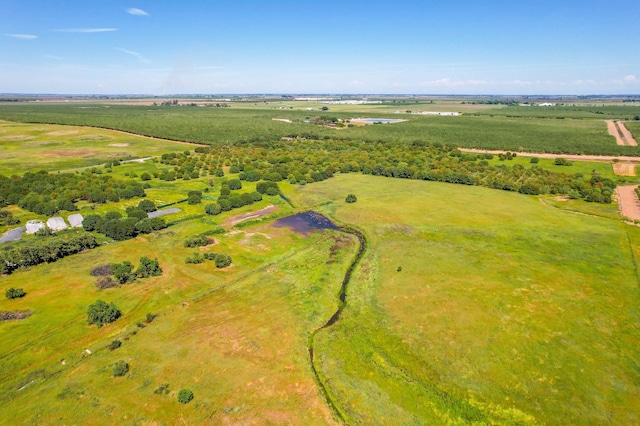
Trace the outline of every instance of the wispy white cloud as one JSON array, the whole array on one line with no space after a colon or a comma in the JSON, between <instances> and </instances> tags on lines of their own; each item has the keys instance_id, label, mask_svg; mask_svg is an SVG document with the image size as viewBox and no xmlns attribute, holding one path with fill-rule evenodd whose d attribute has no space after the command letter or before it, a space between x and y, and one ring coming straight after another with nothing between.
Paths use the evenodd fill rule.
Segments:
<instances>
[{"instance_id":1,"label":"wispy white cloud","mask_svg":"<svg viewBox=\"0 0 640 426\"><path fill-rule=\"evenodd\" d=\"M58 56L52 55L47 54L46 56L45 54L45 58L47 59L58 60L63 60L64 58Z\"/></svg>"},{"instance_id":2,"label":"wispy white cloud","mask_svg":"<svg viewBox=\"0 0 640 426\"><path fill-rule=\"evenodd\" d=\"M118 31L118 29L116 28L75 28L71 29L57 29L51 30L55 32L78 33L92 33L111 32Z\"/></svg>"},{"instance_id":3,"label":"wispy white cloud","mask_svg":"<svg viewBox=\"0 0 640 426\"><path fill-rule=\"evenodd\" d=\"M140 53L121 48L115 48L118 50L122 52L135 57L141 62L146 63L150 63L151 61L141 55Z\"/></svg>"},{"instance_id":4,"label":"wispy white cloud","mask_svg":"<svg viewBox=\"0 0 640 426\"><path fill-rule=\"evenodd\" d=\"M13 38L26 40L30 40L38 38L36 35L28 34L17 34L13 33L15 34L4 34L5 36Z\"/></svg>"},{"instance_id":5,"label":"wispy white cloud","mask_svg":"<svg viewBox=\"0 0 640 426\"><path fill-rule=\"evenodd\" d=\"M129 14L137 16L147 16L149 15L148 12L138 8L127 8L126 10Z\"/></svg>"},{"instance_id":6,"label":"wispy white cloud","mask_svg":"<svg viewBox=\"0 0 640 426\"><path fill-rule=\"evenodd\" d=\"M627 75L622 79L626 82L637 82L638 80L636 76L634 75Z\"/></svg>"},{"instance_id":7,"label":"wispy white cloud","mask_svg":"<svg viewBox=\"0 0 640 426\"><path fill-rule=\"evenodd\" d=\"M197 70L201 70L205 71L208 70L215 70L224 68L221 66L217 66L213 65L211 66L198 66L193 69Z\"/></svg>"}]
</instances>

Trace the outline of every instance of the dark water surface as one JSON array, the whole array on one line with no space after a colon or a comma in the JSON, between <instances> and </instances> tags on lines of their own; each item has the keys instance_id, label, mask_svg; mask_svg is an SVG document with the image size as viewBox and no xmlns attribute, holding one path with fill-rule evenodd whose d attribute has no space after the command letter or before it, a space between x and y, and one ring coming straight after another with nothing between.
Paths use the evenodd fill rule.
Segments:
<instances>
[{"instance_id":1,"label":"dark water surface","mask_svg":"<svg viewBox=\"0 0 640 426\"><path fill-rule=\"evenodd\" d=\"M309 211L286 217L278 220L272 226L279 227L290 227L294 232L308 236L309 233L315 230L329 229L336 230L341 229L329 219L320 213Z\"/></svg>"}]
</instances>

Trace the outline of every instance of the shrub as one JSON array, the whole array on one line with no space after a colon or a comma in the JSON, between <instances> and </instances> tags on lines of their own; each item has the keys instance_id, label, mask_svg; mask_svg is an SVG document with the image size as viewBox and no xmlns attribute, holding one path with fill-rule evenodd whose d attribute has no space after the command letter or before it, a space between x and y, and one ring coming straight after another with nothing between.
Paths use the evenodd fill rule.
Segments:
<instances>
[{"instance_id":1,"label":"shrub","mask_svg":"<svg viewBox=\"0 0 640 426\"><path fill-rule=\"evenodd\" d=\"M230 190L237 190L242 189L242 182L238 179L232 179L227 182Z\"/></svg>"},{"instance_id":2,"label":"shrub","mask_svg":"<svg viewBox=\"0 0 640 426\"><path fill-rule=\"evenodd\" d=\"M112 270L111 269L111 265L107 264L105 265L99 266L92 269L91 274L93 276L108 276L113 274Z\"/></svg>"},{"instance_id":3,"label":"shrub","mask_svg":"<svg viewBox=\"0 0 640 426\"><path fill-rule=\"evenodd\" d=\"M122 315L120 310L112 303L108 304L101 300L97 300L96 302L90 305L87 312L88 322L89 325L96 324L99 328L105 324L111 323L118 319Z\"/></svg>"},{"instance_id":4,"label":"shrub","mask_svg":"<svg viewBox=\"0 0 640 426\"><path fill-rule=\"evenodd\" d=\"M99 277L95 284L98 289L102 290L119 286L119 283L114 280L113 280L111 276L103 276Z\"/></svg>"},{"instance_id":5,"label":"shrub","mask_svg":"<svg viewBox=\"0 0 640 426\"><path fill-rule=\"evenodd\" d=\"M210 252L206 252L208 253L204 253L203 256L205 260L215 260L216 253Z\"/></svg>"},{"instance_id":6,"label":"shrub","mask_svg":"<svg viewBox=\"0 0 640 426\"><path fill-rule=\"evenodd\" d=\"M116 362L113 368L113 376L116 377L120 377L125 375L129 370L129 365L125 361L119 360L121 361Z\"/></svg>"},{"instance_id":7,"label":"shrub","mask_svg":"<svg viewBox=\"0 0 640 426\"><path fill-rule=\"evenodd\" d=\"M353 194L348 194L345 200L348 203L353 203L357 201L357 197Z\"/></svg>"},{"instance_id":8,"label":"shrub","mask_svg":"<svg viewBox=\"0 0 640 426\"><path fill-rule=\"evenodd\" d=\"M191 237L184 242L184 247L191 248L205 246L211 243L211 242L207 236L203 235L196 235L198 236Z\"/></svg>"},{"instance_id":9,"label":"shrub","mask_svg":"<svg viewBox=\"0 0 640 426\"><path fill-rule=\"evenodd\" d=\"M539 158L537 157L531 157L530 162L530 163L535 164L539 163Z\"/></svg>"},{"instance_id":10,"label":"shrub","mask_svg":"<svg viewBox=\"0 0 640 426\"><path fill-rule=\"evenodd\" d=\"M198 253L194 253L193 255L189 256L185 259L185 263L190 264L199 264L204 262L204 258Z\"/></svg>"},{"instance_id":11,"label":"shrub","mask_svg":"<svg viewBox=\"0 0 640 426\"><path fill-rule=\"evenodd\" d=\"M193 398L194 396L192 391L188 389L181 389L178 394L177 398L180 403L185 404L189 403Z\"/></svg>"},{"instance_id":12,"label":"shrub","mask_svg":"<svg viewBox=\"0 0 640 426\"><path fill-rule=\"evenodd\" d=\"M216 254L214 260L217 268L223 268L229 266L232 262L231 257L227 255L221 253L217 253L219 254Z\"/></svg>"},{"instance_id":13,"label":"shrub","mask_svg":"<svg viewBox=\"0 0 640 426\"><path fill-rule=\"evenodd\" d=\"M107 347L108 349L112 351L121 347L122 343L120 340L116 339L115 338Z\"/></svg>"},{"instance_id":14,"label":"shrub","mask_svg":"<svg viewBox=\"0 0 640 426\"><path fill-rule=\"evenodd\" d=\"M155 318L157 316L156 314L148 313L146 315L146 321L147 323L151 323Z\"/></svg>"},{"instance_id":15,"label":"shrub","mask_svg":"<svg viewBox=\"0 0 640 426\"><path fill-rule=\"evenodd\" d=\"M13 287L8 289L5 293L6 298L9 299L23 298L26 294L22 288L17 288L13 288Z\"/></svg>"}]
</instances>

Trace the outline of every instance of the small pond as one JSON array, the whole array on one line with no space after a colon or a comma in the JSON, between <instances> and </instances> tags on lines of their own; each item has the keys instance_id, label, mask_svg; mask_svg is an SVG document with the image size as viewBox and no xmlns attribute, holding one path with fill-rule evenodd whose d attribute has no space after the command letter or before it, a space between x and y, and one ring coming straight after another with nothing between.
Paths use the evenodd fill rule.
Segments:
<instances>
[{"instance_id":1,"label":"small pond","mask_svg":"<svg viewBox=\"0 0 640 426\"><path fill-rule=\"evenodd\" d=\"M395 123L405 121L405 120L400 119L396 119L376 118L360 118L362 119L352 120L355 121L367 123L384 123L382 124L391 123Z\"/></svg>"},{"instance_id":2,"label":"small pond","mask_svg":"<svg viewBox=\"0 0 640 426\"><path fill-rule=\"evenodd\" d=\"M274 222L273 226L278 227L289 227L295 232L307 236L311 231L327 229L337 230L339 227L326 217L318 212L308 211L280 219Z\"/></svg>"}]
</instances>

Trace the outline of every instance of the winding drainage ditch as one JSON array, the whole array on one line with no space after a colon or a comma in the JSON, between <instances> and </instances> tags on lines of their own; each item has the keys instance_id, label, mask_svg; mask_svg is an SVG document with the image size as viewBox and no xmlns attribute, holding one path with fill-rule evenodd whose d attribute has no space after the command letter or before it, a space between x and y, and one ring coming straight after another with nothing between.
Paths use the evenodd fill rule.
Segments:
<instances>
[{"instance_id":1,"label":"winding drainage ditch","mask_svg":"<svg viewBox=\"0 0 640 426\"><path fill-rule=\"evenodd\" d=\"M314 356L314 341L317 333L334 325L339 320L341 312L346 308L347 288L351 278L352 273L364 254L366 247L366 240L363 234L356 230L351 228L343 227L338 226L322 214L313 211L310 211L283 218L275 222L273 226L280 227L289 227L295 232L306 235L313 230L332 229L356 236L359 242L358 250L356 255L349 266L343 278L338 296L339 301L337 309L333 314L323 325L312 332L309 337L308 342L308 350L310 363L315 380L327 402L334 412L342 421L346 420L331 397L324 382L320 378L316 368Z\"/></svg>"}]
</instances>

